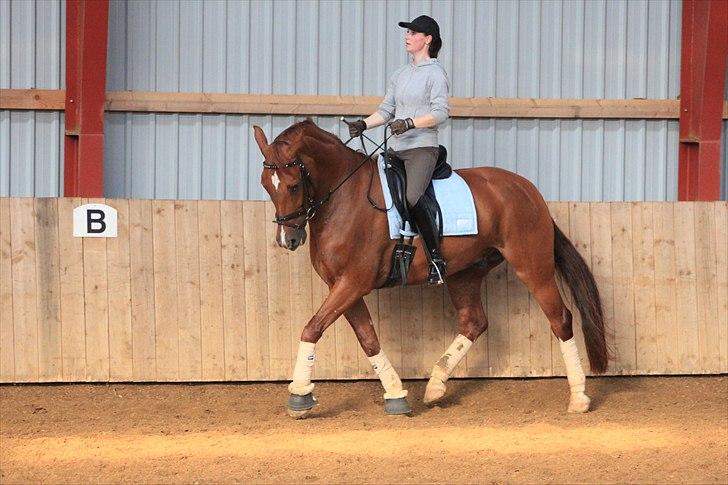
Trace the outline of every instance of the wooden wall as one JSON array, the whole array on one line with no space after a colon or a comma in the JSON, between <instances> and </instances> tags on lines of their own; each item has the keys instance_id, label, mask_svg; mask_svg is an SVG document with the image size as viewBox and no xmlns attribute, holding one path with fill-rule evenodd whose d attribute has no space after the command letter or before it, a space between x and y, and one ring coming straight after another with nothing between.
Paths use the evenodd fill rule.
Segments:
<instances>
[{"instance_id":1,"label":"wooden wall","mask_svg":"<svg viewBox=\"0 0 728 485\"><path fill-rule=\"evenodd\" d=\"M273 208L271 203L244 201L110 200L0 198L0 382L289 380L301 329L328 291L309 266L307 246L293 254L276 247L273 236ZM728 373L728 202L711 203L550 203L553 217L590 264L598 282L616 356L608 371L613 374ZM565 373L558 346L539 307L505 264L490 274L482 292L491 326L456 371L456 376L551 376ZM457 322L446 292L441 288L382 289L366 297L384 350L403 378L424 377L457 333ZM316 379L373 378L373 373L348 324L343 319L329 329L317 347ZM118 209L119 237L111 239L73 238L71 209L85 202L104 202ZM582 358L585 354L577 317L576 326Z\"/></svg>"}]
</instances>

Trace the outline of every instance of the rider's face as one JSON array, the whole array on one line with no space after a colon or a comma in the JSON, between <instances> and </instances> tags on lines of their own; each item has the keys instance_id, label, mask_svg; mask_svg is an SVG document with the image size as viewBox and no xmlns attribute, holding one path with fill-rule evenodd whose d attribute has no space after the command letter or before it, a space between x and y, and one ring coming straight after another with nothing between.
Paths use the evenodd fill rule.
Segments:
<instances>
[{"instance_id":1,"label":"rider's face","mask_svg":"<svg viewBox=\"0 0 728 485\"><path fill-rule=\"evenodd\" d=\"M405 46L408 53L413 55L419 53L427 48L427 44L432 41L432 36L417 32L412 31L407 29L405 36Z\"/></svg>"}]
</instances>

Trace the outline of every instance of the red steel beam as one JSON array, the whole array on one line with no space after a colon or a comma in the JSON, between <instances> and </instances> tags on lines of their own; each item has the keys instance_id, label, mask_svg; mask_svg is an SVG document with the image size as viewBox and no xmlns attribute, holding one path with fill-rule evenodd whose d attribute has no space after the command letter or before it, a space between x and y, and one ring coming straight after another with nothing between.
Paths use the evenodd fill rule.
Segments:
<instances>
[{"instance_id":1,"label":"red steel beam","mask_svg":"<svg viewBox=\"0 0 728 485\"><path fill-rule=\"evenodd\" d=\"M679 169L678 174L678 200L718 200L720 196L720 144L722 111L725 86L726 58L728 54L728 2L724 0L683 0L681 78Z\"/></svg>"},{"instance_id":2,"label":"red steel beam","mask_svg":"<svg viewBox=\"0 0 728 485\"><path fill-rule=\"evenodd\" d=\"M64 164L64 197L103 197L104 193L103 161L104 145L104 115L108 22L108 0L67 0L66 35L66 72Z\"/></svg>"}]
</instances>

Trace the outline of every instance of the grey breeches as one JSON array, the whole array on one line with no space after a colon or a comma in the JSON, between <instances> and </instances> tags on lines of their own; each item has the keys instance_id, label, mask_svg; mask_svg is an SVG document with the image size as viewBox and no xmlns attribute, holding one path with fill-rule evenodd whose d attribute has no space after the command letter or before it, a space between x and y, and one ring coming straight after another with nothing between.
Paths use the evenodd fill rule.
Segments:
<instances>
[{"instance_id":1,"label":"grey breeches","mask_svg":"<svg viewBox=\"0 0 728 485\"><path fill-rule=\"evenodd\" d=\"M422 195L423 195L429 184L436 164L439 150L437 147L419 147L395 152L404 162L407 178L407 191L406 198L410 207L414 206Z\"/></svg>"}]
</instances>

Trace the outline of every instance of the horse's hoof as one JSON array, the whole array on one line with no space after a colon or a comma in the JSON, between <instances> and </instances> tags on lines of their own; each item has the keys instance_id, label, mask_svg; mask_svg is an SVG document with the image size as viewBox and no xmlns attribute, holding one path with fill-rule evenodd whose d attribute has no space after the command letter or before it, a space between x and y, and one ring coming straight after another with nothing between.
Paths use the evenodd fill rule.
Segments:
<instances>
[{"instance_id":1,"label":"horse's hoof","mask_svg":"<svg viewBox=\"0 0 728 485\"><path fill-rule=\"evenodd\" d=\"M570 413L585 413L589 411L591 400L587 395L583 393L579 393L571 396L570 402L567 411Z\"/></svg>"},{"instance_id":2,"label":"horse's hoof","mask_svg":"<svg viewBox=\"0 0 728 485\"><path fill-rule=\"evenodd\" d=\"M407 402L406 398L402 397L402 398L389 399L385 399L385 413L388 415L403 415L412 414L412 410Z\"/></svg>"},{"instance_id":3,"label":"horse's hoof","mask_svg":"<svg viewBox=\"0 0 728 485\"><path fill-rule=\"evenodd\" d=\"M289 416L295 419L300 419L306 416L317 403L316 399L311 392L309 394L302 396L294 394L289 395L288 405L288 409L287 409Z\"/></svg>"},{"instance_id":4,"label":"horse's hoof","mask_svg":"<svg viewBox=\"0 0 728 485\"><path fill-rule=\"evenodd\" d=\"M287 413L291 418L296 419L296 420L305 418L311 411L311 409L299 411L291 410L293 409L287 409Z\"/></svg>"},{"instance_id":5,"label":"horse's hoof","mask_svg":"<svg viewBox=\"0 0 728 485\"><path fill-rule=\"evenodd\" d=\"M444 383L439 380L431 377L426 387L425 394L423 400L424 404L428 406L432 406L441 400L441 398L445 395L446 387Z\"/></svg>"}]
</instances>

